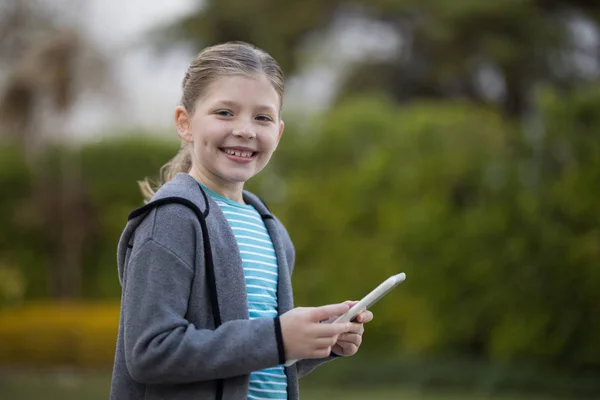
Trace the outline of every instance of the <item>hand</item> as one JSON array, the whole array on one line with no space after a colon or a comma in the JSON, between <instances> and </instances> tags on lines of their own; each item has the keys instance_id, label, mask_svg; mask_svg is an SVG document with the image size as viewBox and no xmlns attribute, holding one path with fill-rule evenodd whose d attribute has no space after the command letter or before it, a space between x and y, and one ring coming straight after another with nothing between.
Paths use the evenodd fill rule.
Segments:
<instances>
[{"instance_id":1,"label":"hand","mask_svg":"<svg viewBox=\"0 0 600 400\"><path fill-rule=\"evenodd\" d=\"M349 310L349 303L341 303L312 308L307 308L301 307L295 308L281 315L280 320L281 327L285 351L286 360L316 358L324 358L330 355L332 347L338 340L339 335L352 329L352 323L345 323L329 324L320 322L326 320L333 316L342 314Z\"/></svg>"},{"instance_id":2,"label":"hand","mask_svg":"<svg viewBox=\"0 0 600 400\"><path fill-rule=\"evenodd\" d=\"M367 310L362 312L357 315L351 324L351 329L348 331L339 335L338 339L332 348L332 352L340 356L351 356L356 354L362 342L362 336L364 332L364 323L370 322L373 318L373 313ZM348 301L343 304L348 304L349 308L353 306L358 302Z\"/></svg>"}]
</instances>

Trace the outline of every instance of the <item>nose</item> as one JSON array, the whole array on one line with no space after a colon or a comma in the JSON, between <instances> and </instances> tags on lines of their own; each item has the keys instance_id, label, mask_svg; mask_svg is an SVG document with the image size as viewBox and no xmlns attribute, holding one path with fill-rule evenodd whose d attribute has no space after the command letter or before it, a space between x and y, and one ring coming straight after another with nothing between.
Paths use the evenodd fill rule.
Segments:
<instances>
[{"instance_id":1,"label":"nose","mask_svg":"<svg viewBox=\"0 0 600 400\"><path fill-rule=\"evenodd\" d=\"M252 139L256 137L256 133L252 122L244 120L239 122L234 128L232 132L234 136L240 137L246 139Z\"/></svg>"}]
</instances>

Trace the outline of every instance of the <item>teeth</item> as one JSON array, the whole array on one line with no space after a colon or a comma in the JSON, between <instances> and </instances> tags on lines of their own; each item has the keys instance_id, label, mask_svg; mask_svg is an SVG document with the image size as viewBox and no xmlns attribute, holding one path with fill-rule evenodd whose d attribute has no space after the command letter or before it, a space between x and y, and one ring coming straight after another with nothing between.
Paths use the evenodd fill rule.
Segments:
<instances>
[{"instance_id":1,"label":"teeth","mask_svg":"<svg viewBox=\"0 0 600 400\"><path fill-rule=\"evenodd\" d=\"M235 150L229 149L224 149L225 153L228 154L240 157L244 157L248 158L252 156L252 152L248 152Z\"/></svg>"}]
</instances>

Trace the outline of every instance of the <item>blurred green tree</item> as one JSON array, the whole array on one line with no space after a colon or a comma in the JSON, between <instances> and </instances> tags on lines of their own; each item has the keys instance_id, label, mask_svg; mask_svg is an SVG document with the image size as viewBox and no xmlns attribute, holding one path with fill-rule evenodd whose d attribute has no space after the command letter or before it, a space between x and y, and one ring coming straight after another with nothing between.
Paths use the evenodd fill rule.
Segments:
<instances>
[{"instance_id":1,"label":"blurred green tree","mask_svg":"<svg viewBox=\"0 0 600 400\"><path fill-rule=\"evenodd\" d=\"M564 368L580 368L600 365L600 348L593 342L599 327L595 317L600 307L598 294L600 250L598 186L593 183L600 181L600 143L595 136L600 123L595 107L600 103L600 92L598 87L580 89L567 97L554 90L538 92L543 136L532 145L525 134L517 134L521 127L498 113L463 102L416 102L409 107L399 107L384 97L348 99L317 122L313 134L284 139L271 168L284 175L286 200L276 206L279 214L289 227L297 247L296 293L299 303L329 302L360 295L390 273L405 271L409 278L397 297L376 306L377 319L370 333L373 347L386 342L385 352L406 351L418 354L458 353L504 360L538 360Z\"/></svg>"},{"instance_id":2,"label":"blurred green tree","mask_svg":"<svg viewBox=\"0 0 600 400\"><path fill-rule=\"evenodd\" d=\"M577 372L584 368L600 366L599 326L600 242L598 199L600 195L600 143L594 136L600 128L600 88L596 86L578 90L567 96L555 90L538 91L543 136L532 142L519 132L520 126L498 112L463 101L443 102L422 101L400 108L388 95L350 98L310 124L311 135L302 135L292 124L268 168L251 181L248 188L261 195L289 229L298 253L294 278L297 305L315 305L360 297L387 275L404 270L409 278L401 289L372 309L377 315L364 346L367 353L434 355L449 353L509 361L531 360ZM84 292L86 297L118 298L120 290L114 266L114 247L129 212L143 203L135 181L154 173L177 150L177 140L167 143L146 138L119 139L87 144L80 151L86 193L90 196L99 227L85 251ZM50 261L45 240L21 222L29 217L19 201L31 191L30 178L22 156L8 148L0 150L0 220L0 240L7 265L18 265L27 279L27 298L38 293L45 277L39 268Z\"/></svg>"},{"instance_id":3,"label":"blurred green tree","mask_svg":"<svg viewBox=\"0 0 600 400\"><path fill-rule=\"evenodd\" d=\"M166 29L171 40L184 40L199 48L215 43L232 40L245 40L264 48L279 60L287 74L297 73L305 57L304 47L310 39L322 38L335 21L349 14L381 22L391 27L401 39L401 48L384 61L363 60L354 65L342 86L340 97L357 92L385 90L399 101L407 101L416 97L437 98L468 98L476 102L493 103L510 115L522 116L532 110L533 91L538 84L551 82L565 89L588 78L578 70L577 61L584 57L598 68L600 53L597 47L582 47L573 33L573 28L581 25L596 27L600 18L600 3L592 1L540 0L511 0L489 1L459 0L367 0L311 0L288 3L272 0L249 1L233 0L207 0L194 12ZM491 85L497 86L493 93L488 90Z\"/></svg>"},{"instance_id":4,"label":"blurred green tree","mask_svg":"<svg viewBox=\"0 0 600 400\"><path fill-rule=\"evenodd\" d=\"M102 92L111 81L107 61L80 30L70 28L38 2L24 2L12 0L2 4L0 18L0 53L3 66L3 84L0 90L0 141L18 144L10 150L24 153L29 173L32 190L28 199L21 199L19 217L15 222L24 225L25 230L36 231L38 238L44 238L46 250L52 253L54 259L46 264L48 292L57 298L76 298L82 295L84 249L94 230L94 216L82 179L80 164L76 151L51 151L52 145L69 140L66 127L68 114L86 91ZM51 170L43 158L49 155L56 157L58 161ZM7 250L0 248L0 258Z\"/></svg>"}]
</instances>

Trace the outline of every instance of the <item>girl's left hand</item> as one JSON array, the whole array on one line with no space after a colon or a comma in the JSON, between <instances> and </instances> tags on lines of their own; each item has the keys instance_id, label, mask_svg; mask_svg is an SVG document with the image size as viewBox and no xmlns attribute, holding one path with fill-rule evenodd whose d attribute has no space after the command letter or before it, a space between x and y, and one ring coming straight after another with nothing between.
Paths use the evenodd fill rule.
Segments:
<instances>
[{"instance_id":1,"label":"girl's left hand","mask_svg":"<svg viewBox=\"0 0 600 400\"><path fill-rule=\"evenodd\" d=\"M339 335L337 341L332 348L332 352L339 356L351 356L356 354L362 342L362 337L364 330L364 323L370 322L373 318L373 313L367 310L362 312L356 316L352 324L352 329L345 333ZM356 301L348 301L346 302L351 307L357 303Z\"/></svg>"}]
</instances>

